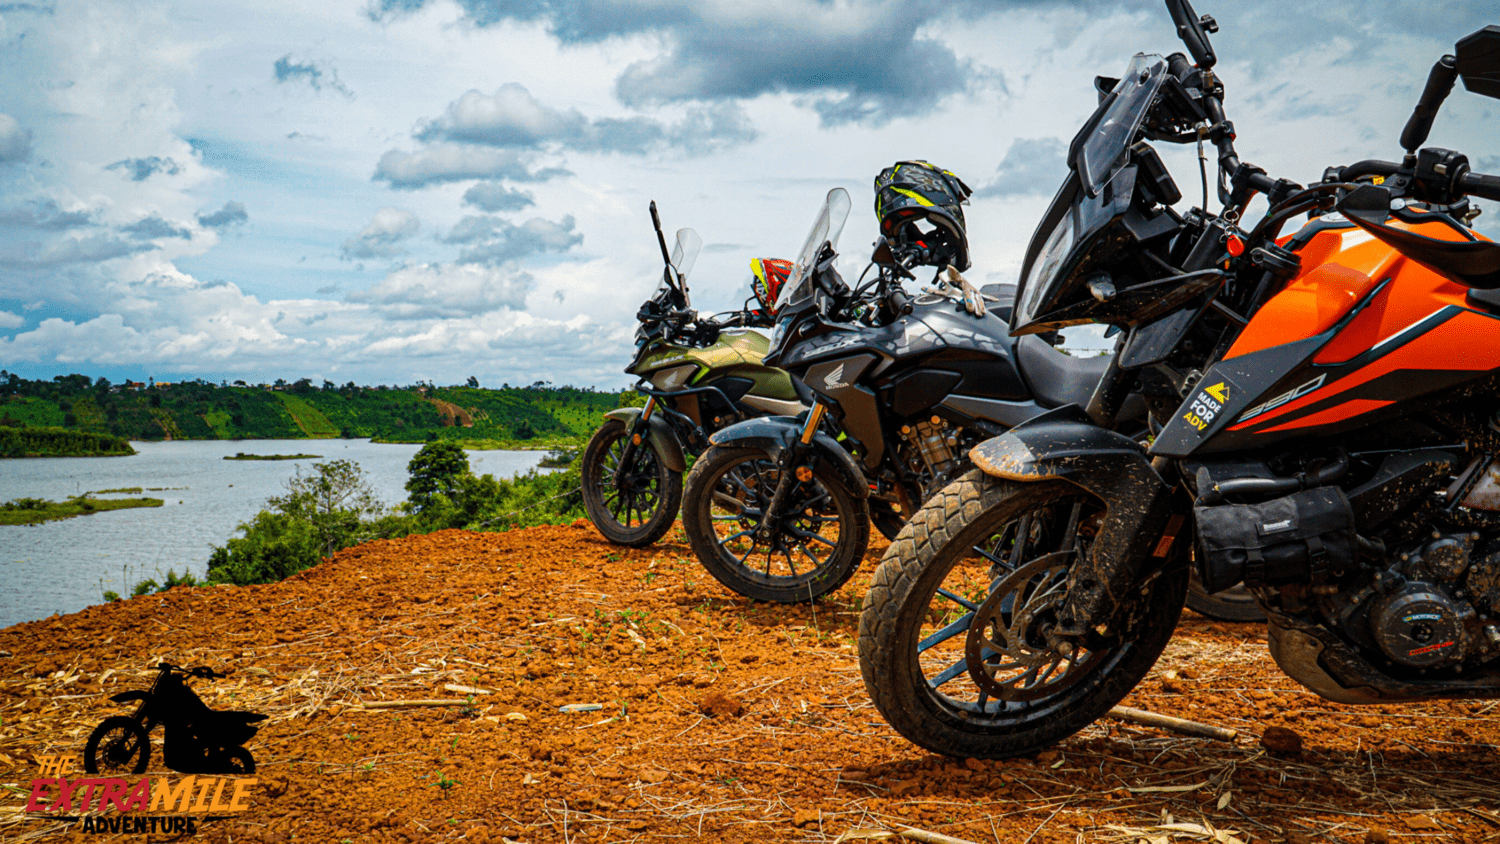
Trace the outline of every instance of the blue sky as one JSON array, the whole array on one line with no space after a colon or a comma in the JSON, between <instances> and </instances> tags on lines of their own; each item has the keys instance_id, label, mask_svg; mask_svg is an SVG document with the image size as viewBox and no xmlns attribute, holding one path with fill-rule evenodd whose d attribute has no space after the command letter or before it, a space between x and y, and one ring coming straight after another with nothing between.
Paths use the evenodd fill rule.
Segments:
<instances>
[{"instance_id":1,"label":"blue sky","mask_svg":"<svg viewBox=\"0 0 1500 844\"><path fill-rule=\"evenodd\" d=\"M980 189L968 213L977 281L1013 281L1030 231L1063 174L1062 150L1093 105L1092 76L1118 74L1133 53L1178 50L1163 3L1138 0L707 2L700 0L333 0L323 3L56 2L0 3L0 366L33 378L79 371L112 378L311 379L368 383L537 381L624 387L635 310L659 277L646 204L655 198L667 227L694 226L707 244L691 281L699 309L731 308L747 296L748 260L794 252L824 192L842 184L856 200L842 246L854 274L875 231L869 182L895 159L930 158ZM1267 0L1199 1L1223 26L1214 40L1243 157L1297 181L1315 180L1326 165L1398 155L1395 140L1432 62L1468 32L1500 19L1482 3L1334 0L1295 8ZM1457 91L1439 119L1430 143L1466 151L1481 169L1500 172L1499 103ZM1191 151L1162 150L1191 204L1199 199Z\"/></svg>"}]
</instances>

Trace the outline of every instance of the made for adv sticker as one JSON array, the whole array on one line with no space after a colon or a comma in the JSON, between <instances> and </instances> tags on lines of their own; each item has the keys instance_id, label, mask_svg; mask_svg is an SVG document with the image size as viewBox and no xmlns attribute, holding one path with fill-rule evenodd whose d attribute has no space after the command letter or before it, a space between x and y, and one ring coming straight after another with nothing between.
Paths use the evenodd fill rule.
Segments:
<instances>
[{"instance_id":1,"label":"made for adv sticker","mask_svg":"<svg viewBox=\"0 0 1500 844\"><path fill-rule=\"evenodd\" d=\"M1231 383L1226 379L1221 379L1209 385L1201 388L1189 404L1183 419L1200 433L1204 432L1223 411L1231 396Z\"/></svg>"}]
</instances>

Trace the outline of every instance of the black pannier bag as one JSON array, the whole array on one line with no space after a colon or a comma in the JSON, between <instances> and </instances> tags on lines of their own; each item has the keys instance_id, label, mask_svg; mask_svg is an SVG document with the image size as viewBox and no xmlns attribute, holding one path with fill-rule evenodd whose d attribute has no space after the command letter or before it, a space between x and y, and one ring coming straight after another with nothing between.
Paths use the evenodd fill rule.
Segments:
<instances>
[{"instance_id":1,"label":"black pannier bag","mask_svg":"<svg viewBox=\"0 0 1500 844\"><path fill-rule=\"evenodd\" d=\"M1303 491L1259 504L1197 505L1194 509L1198 538L1198 567L1205 590L1211 593L1226 589L1242 580L1249 586L1279 585L1296 582L1320 583L1350 568L1355 563L1355 523L1351 505L1341 488L1328 486Z\"/></svg>"}]
</instances>

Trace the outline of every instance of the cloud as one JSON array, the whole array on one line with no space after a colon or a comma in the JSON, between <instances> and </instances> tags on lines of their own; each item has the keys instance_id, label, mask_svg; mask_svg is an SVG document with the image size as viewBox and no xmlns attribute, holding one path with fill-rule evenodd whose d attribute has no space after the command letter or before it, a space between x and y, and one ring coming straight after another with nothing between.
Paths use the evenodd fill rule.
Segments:
<instances>
[{"instance_id":1,"label":"cloud","mask_svg":"<svg viewBox=\"0 0 1500 844\"><path fill-rule=\"evenodd\" d=\"M236 201L227 201L220 210L207 214L198 214L197 219L198 223L207 228L222 228L247 222L248 218L247 210L243 203Z\"/></svg>"},{"instance_id":2,"label":"cloud","mask_svg":"<svg viewBox=\"0 0 1500 844\"><path fill-rule=\"evenodd\" d=\"M26 321L24 316L6 311L0 311L0 329L14 329L19 328L25 325Z\"/></svg>"},{"instance_id":3,"label":"cloud","mask_svg":"<svg viewBox=\"0 0 1500 844\"><path fill-rule=\"evenodd\" d=\"M533 196L529 192L510 189L499 183L493 182L481 182L473 185L463 195L464 204L473 206L490 213L519 210L534 204Z\"/></svg>"},{"instance_id":4,"label":"cloud","mask_svg":"<svg viewBox=\"0 0 1500 844\"><path fill-rule=\"evenodd\" d=\"M320 62L303 62L293 61L290 52L275 61L273 68L274 77L279 84L288 84L305 83L316 91L322 91L325 87L338 92L349 98L353 99L353 92L345 86L339 78L335 69Z\"/></svg>"},{"instance_id":5,"label":"cloud","mask_svg":"<svg viewBox=\"0 0 1500 844\"><path fill-rule=\"evenodd\" d=\"M1001 162L992 181L975 190L975 198L1017 196L1051 195L1067 174L1067 144L1055 137L1042 138L1018 138L1013 141Z\"/></svg>"},{"instance_id":6,"label":"cloud","mask_svg":"<svg viewBox=\"0 0 1500 844\"><path fill-rule=\"evenodd\" d=\"M369 290L348 294L348 301L370 305L383 316L397 320L458 318L501 309L524 310L526 297L533 285L533 278L524 272L470 264L421 264L395 270Z\"/></svg>"},{"instance_id":7,"label":"cloud","mask_svg":"<svg viewBox=\"0 0 1500 844\"><path fill-rule=\"evenodd\" d=\"M55 199L48 198L28 200L23 206L0 209L0 226L12 226L45 230L65 230L87 226L93 223L93 216L88 210L63 211Z\"/></svg>"},{"instance_id":8,"label":"cloud","mask_svg":"<svg viewBox=\"0 0 1500 844\"><path fill-rule=\"evenodd\" d=\"M127 256L155 248L150 243L128 242L107 234L96 234L78 238L67 238L49 243L44 246L33 243L22 243L19 248L0 253L0 268L27 269L47 269L76 264L94 264Z\"/></svg>"},{"instance_id":9,"label":"cloud","mask_svg":"<svg viewBox=\"0 0 1500 844\"><path fill-rule=\"evenodd\" d=\"M421 126L414 136L421 141L444 141L521 149L559 148L587 152L607 152L642 154L664 147L677 147L691 154L702 154L753 140L757 133L744 112L735 104L721 103L708 108L694 107L675 125L644 117L589 119L575 109L563 111L543 105L520 83L505 83L492 95L470 90L449 105L442 116Z\"/></svg>"},{"instance_id":10,"label":"cloud","mask_svg":"<svg viewBox=\"0 0 1500 844\"><path fill-rule=\"evenodd\" d=\"M32 132L23 126L14 117L0 112L0 164L24 161L31 155Z\"/></svg>"},{"instance_id":11,"label":"cloud","mask_svg":"<svg viewBox=\"0 0 1500 844\"><path fill-rule=\"evenodd\" d=\"M120 170L130 176L132 181L140 182L157 173L162 173L166 175L177 175L181 170L180 165L172 159L155 156L150 157L125 159L110 164L104 169L113 170Z\"/></svg>"},{"instance_id":12,"label":"cloud","mask_svg":"<svg viewBox=\"0 0 1500 844\"><path fill-rule=\"evenodd\" d=\"M616 95L627 105L747 99L774 93L809 95L807 102L828 126L927 114L946 96L968 89L976 70L941 42L917 34L931 19L975 4L940 4L931 0L876 0L798 5L771 3L756 9L736 3L706 3L699 0L661 0L603 3L592 0L458 0L465 21L480 28L511 22L544 24L563 45L589 44L629 35L656 34L667 47L662 54L630 65L616 78ZM415 0L378 0L367 12L374 20L390 20L425 6Z\"/></svg>"},{"instance_id":13,"label":"cloud","mask_svg":"<svg viewBox=\"0 0 1500 844\"><path fill-rule=\"evenodd\" d=\"M412 213L393 207L385 207L376 212L371 221L356 235L348 239L341 247L341 257L346 260L356 260L393 257L406 252L401 243L415 235L421 227L418 218Z\"/></svg>"},{"instance_id":14,"label":"cloud","mask_svg":"<svg viewBox=\"0 0 1500 844\"><path fill-rule=\"evenodd\" d=\"M444 183L477 179L506 179L522 182L538 182L559 176L570 175L569 171L559 168L531 169L529 158L514 150L496 149L463 145L442 144L427 147L416 152L388 151L379 158L373 180L388 182L392 188L409 190Z\"/></svg>"},{"instance_id":15,"label":"cloud","mask_svg":"<svg viewBox=\"0 0 1500 844\"><path fill-rule=\"evenodd\" d=\"M135 240L150 240L160 238L177 238L190 239L193 233L188 229L175 226L158 215L153 214L133 223L120 227L120 231L128 235Z\"/></svg>"},{"instance_id":16,"label":"cloud","mask_svg":"<svg viewBox=\"0 0 1500 844\"><path fill-rule=\"evenodd\" d=\"M492 266L546 252L565 252L582 243L583 235L575 230L575 219L569 215L556 222L536 218L517 226L495 216L471 216L463 218L443 239L445 243L466 245L459 258L460 264L482 264Z\"/></svg>"}]
</instances>

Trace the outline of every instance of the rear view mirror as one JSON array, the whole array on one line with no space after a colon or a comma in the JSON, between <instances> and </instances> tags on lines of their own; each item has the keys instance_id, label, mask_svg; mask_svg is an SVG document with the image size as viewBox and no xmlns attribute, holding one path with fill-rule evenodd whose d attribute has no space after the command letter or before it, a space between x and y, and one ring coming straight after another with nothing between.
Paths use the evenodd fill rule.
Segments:
<instances>
[{"instance_id":1,"label":"rear view mirror","mask_svg":"<svg viewBox=\"0 0 1500 844\"><path fill-rule=\"evenodd\" d=\"M887 239L882 236L877 240L875 249L870 260L877 265L891 265L896 263L896 259Z\"/></svg>"},{"instance_id":2,"label":"rear view mirror","mask_svg":"<svg viewBox=\"0 0 1500 844\"><path fill-rule=\"evenodd\" d=\"M1456 45L1457 71L1468 91L1488 97L1500 99L1500 26L1490 25L1460 40Z\"/></svg>"}]
</instances>

